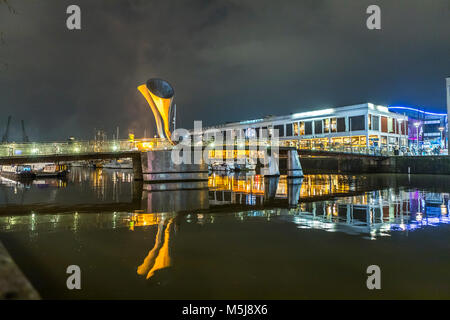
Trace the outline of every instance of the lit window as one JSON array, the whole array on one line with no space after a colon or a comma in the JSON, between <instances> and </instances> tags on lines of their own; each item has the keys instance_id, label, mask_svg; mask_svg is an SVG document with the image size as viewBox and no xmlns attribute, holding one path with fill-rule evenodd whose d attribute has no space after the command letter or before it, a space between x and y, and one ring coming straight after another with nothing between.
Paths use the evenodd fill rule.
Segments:
<instances>
[{"instance_id":1,"label":"lit window","mask_svg":"<svg viewBox=\"0 0 450 320\"><path fill-rule=\"evenodd\" d=\"M302 120L302 122L300 122L300 135L305 135L305 124Z\"/></svg>"}]
</instances>

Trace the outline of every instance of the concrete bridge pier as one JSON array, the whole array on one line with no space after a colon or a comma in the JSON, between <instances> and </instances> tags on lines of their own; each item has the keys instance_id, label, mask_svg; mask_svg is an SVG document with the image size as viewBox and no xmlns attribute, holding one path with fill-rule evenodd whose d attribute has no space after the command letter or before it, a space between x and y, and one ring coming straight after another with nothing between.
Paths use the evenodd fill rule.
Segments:
<instances>
[{"instance_id":1,"label":"concrete bridge pier","mask_svg":"<svg viewBox=\"0 0 450 320\"><path fill-rule=\"evenodd\" d=\"M271 154L267 156L266 163L266 165L262 168L261 173L264 177L276 177L280 176L279 161L279 154L274 152L271 152Z\"/></svg>"},{"instance_id":2,"label":"concrete bridge pier","mask_svg":"<svg viewBox=\"0 0 450 320\"><path fill-rule=\"evenodd\" d=\"M134 180L141 181L143 180L142 170L142 166L141 155L139 154L132 156L133 170L133 174Z\"/></svg>"},{"instance_id":3,"label":"concrete bridge pier","mask_svg":"<svg viewBox=\"0 0 450 320\"><path fill-rule=\"evenodd\" d=\"M288 190L288 202L290 207L295 207L298 205L300 197L300 193L303 180L303 178L296 178L294 179L288 179L288 186L287 184Z\"/></svg>"},{"instance_id":4,"label":"concrete bridge pier","mask_svg":"<svg viewBox=\"0 0 450 320\"><path fill-rule=\"evenodd\" d=\"M302 183L302 180L297 180L300 178L304 176L298 153L296 149L290 149L286 152L288 152L287 161L287 175L288 179L292 179L294 180L290 182L297 183Z\"/></svg>"},{"instance_id":5,"label":"concrete bridge pier","mask_svg":"<svg viewBox=\"0 0 450 320\"><path fill-rule=\"evenodd\" d=\"M279 176L264 176L264 189L265 187L264 194L264 202L266 203L274 200L275 198L279 180Z\"/></svg>"},{"instance_id":6,"label":"concrete bridge pier","mask_svg":"<svg viewBox=\"0 0 450 320\"><path fill-rule=\"evenodd\" d=\"M191 164L176 164L172 161L171 154L172 150L158 150L156 151L148 151L140 153L140 157L137 161L133 161L134 165L134 169L137 173L136 177L142 179L146 183L158 183L189 184L189 188L193 188L197 185L203 186L208 180L208 171L207 164L203 162L202 164L194 164L191 158ZM139 175L139 163L140 161L141 172Z\"/></svg>"}]
</instances>

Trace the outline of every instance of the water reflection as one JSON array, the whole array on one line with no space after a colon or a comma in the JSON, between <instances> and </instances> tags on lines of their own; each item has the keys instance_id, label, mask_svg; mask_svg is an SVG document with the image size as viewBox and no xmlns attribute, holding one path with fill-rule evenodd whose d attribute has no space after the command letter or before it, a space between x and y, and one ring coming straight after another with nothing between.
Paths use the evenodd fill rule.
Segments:
<instances>
[{"instance_id":1,"label":"water reflection","mask_svg":"<svg viewBox=\"0 0 450 320\"><path fill-rule=\"evenodd\" d=\"M81 298L58 285L65 283L64 272L54 274L46 270L63 270L75 260L85 270L87 283L81 297L104 298L120 292L120 298L192 298L192 292L199 292L199 298L218 297L225 298L236 297L237 286L263 298L292 297L291 293L311 292L322 279L324 284L340 278L343 282L333 288L342 288L355 277L353 271L361 265L360 257L365 257L364 263L371 263L374 255L384 264L395 268L391 253L398 252L396 259L428 261L446 249L449 219L449 177L382 175L310 175L295 181L282 177L269 179L256 175L211 175L206 189L172 189L168 191L150 191L141 184L133 182L131 173L100 170L74 170L66 180L25 185L0 181L0 238L11 251L18 254L18 263L44 296L52 298L64 296ZM306 290L304 278L299 279L298 274L318 275ZM342 264L338 275L330 274L326 267L334 263ZM414 264L420 271L430 265ZM417 254L423 242L428 246ZM219 288L215 295L210 293L213 287ZM324 295L321 287L316 296ZM372 246L366 239L376 240ZM219 295L224 289L228 295ZM400 237L407 241L395 241ZM404 276L405 269L398 272Z\"/></svg>"},{"instance_id":2,"label":"water reflection","mask_svg":"<svg viewBox=\"0 0 450 320\"><path fill-rule=\"evenodd\" d=\"M123 203L130 202L130 197L133 192L133 177L132 172L122 171L108 171L99 169L95 170L91 169L73 168L65 179L38 179L23 183L7 179L0 177L0 214L3 208L13 209L14 213L14 206L35 206L35 209L39 209L39 206L47 205L56 206L67 206L80 204L109 203Z\"/></svg>"},{"instance_id":3,"label":"water reflection","mask_svg":"<svg viewBox=\"0 0 450 320\"><path fill-rule=\"evenodd\" d=\"M208 210L196 210L197 212L181 215L186 222L204 224L212 223L225 214L233 216L238 220L250 219L254 217L263 217L269 220L280 219L297 224L299 228L315 229L344 232L350 234L365 234L373 239L379 236L385 236L394 231L410 231L426 226L436 226L449 223L449 193L437 193L414 190L389 188L389 189L367 192L361 195L340 197L329 200L306 202L302 202L294 208L271 208L256 210L242 210L242 208L229 208L225 211L219 210L208 212ZM76 233L81 229L104 229L127 228L132 231L137 228L155 226L166 228L169 221L175 213L149 213L145 210L136 210L132 212L76 213L13 215L0 217L0 232L27 231L34 235L40 232L56 231L60 229L69 229Z\"/></svg>"},{"instance_id":4,"label":"water reflection","mask_svg":"<svg viewBox=\"0 0 450 320\"><path fill-rule=\"evenodd\" d=\"M151 278L155 273L156 271L167 268L171 266L171 260L169 250L169 245L171 233L172 226L174 218L168 218L164 217L161 219L159 219L158 228L155 241L154 246L148 253L143 262L137 269L137 274L143 276L147 279ZM149 216L155 216L150 214Z\"/></svg>"},{"instance_id":5,"label":"water reflection","mask_svg":"<svg viewBox=\"0 0 450 320\"><path fill-rule=\"evenodd\" d=\"M289 200L289 204L293 205L302 200L310 200L343 195L366 191L371 188L373 189L390 185L386 182L374 177L362 176L340 175L326 174L328 175L307 175L303 178L295 181L289 180L285 175L278 178L265 178L260 175L222 175L214 173L209 178L208 182L210 203L214 205L229 204L261 205L268 200L277 200L284 199Z\"/></svg>"},{"instance_id":6,"label":"water reflection","mask_svg":"<svg viewBox=\"0 0 450 320\"><path fill-rule=\"evenodd\" d=\"M76 232L81 228L114 228L127 226L132 230L137 227L160 225L161 221L168 225L169 218L154 214L171 214L184 211L188 223L195 221L205 224L214 222L218 215L225 213L234 214L240 220L249 217L265 217L269 219L280 216L285 220L297 224L299 228L308 228L368 235L371 239L385 235L392 231L409 231L425 226L433 226L448 222L449 194L439 189L433 192L411 187L410 177L373 175L350 176L344 175L307 175L302 179L294 181L283 176L275 178L265 178L259 175L210 175L207 188L176 189L168 191L148 191L142 185L133 181L131 172L76 169L72 171L67 181L55 179L38 180L29 185L1 180L0 185L0 214L0 231L28 230L36 235L39 230L48 231L68 228ZM428 177L436 185L448 186L448 181L436 177ZM429 183L424 175L412 183Z\"/></svg>"},{"instance_id":7,"label":"water reflection","mask_svg":"<svg viewBox=\"0 0 450 320\"><path fill-rule=\"evenodd\" d=\"M448 224L449 197L448 193L439 194L414 190L396 190L391 189L370 192L357 196L338 198L334 200L317 202L303 203L293 210L294 217L290 220L302 228L310 228L331 231L339 231L351 234L366 234L372 239L381 236L388 236L391 231L411 231L426 226L436 226L440 224Z\"/></svg>"}]
</instances>

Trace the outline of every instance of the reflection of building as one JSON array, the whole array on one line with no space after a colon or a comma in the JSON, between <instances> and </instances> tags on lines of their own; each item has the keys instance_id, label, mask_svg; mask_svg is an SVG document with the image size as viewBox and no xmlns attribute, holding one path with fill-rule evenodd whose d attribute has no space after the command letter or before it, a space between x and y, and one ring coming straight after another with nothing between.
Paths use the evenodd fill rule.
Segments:
<instances>
[{"instance_id":1,"label":"reflection of building","mask_svg":"<svg viewBox=\"0 0 450 320\"><path fill-rule=\"evenodd\" d=\"M446 78L446 88L447 106L447 121L450 117L450 77L448 78ZM450 128L448 125L448 120L446 129L447 137L450 135ZM447 149L448 147L449 139L447 138Z\"/></svg>"},{"instance_id":2,"label":"reflection of building","mask_svg":"<svg viewBox=\"0 0 450 320\"><path fill-rule=\"evenodd\" d=\"M407 117L397 113L390 112L386 106L376 106L371 103L361 104L292 114L287 116L272 116L259 119L232 123L206 128L204 132L214 129L220 130L223 136L231 130L235 135L242 134L249 138L259 138L266 130L269 136L273 134L273 130L278 130L278 134L284 145L297 146L301 148L318 148L332 146L372 147L385 147L391 149L396 146L407 146L408 127L407 122Z\"/></svg>"},{"instance_id":3,"label":"reflection of building","mask_svg":"<svg viewBox=\"0 0 450 320\"><path fill-rule=\"evenodd\" d=\"M223 176L214 174L209 176L208 180L209 194L209 200L211 205L230 204L236 204L259 205L263 204L264 198L264 177L259 175L245 176L229 176L227 175Z\"/></svg>"},{"instance_id":4,"label":"reflection of building","mask_svg":"<svg viewBox=\"0 0 450 320\"><path fill-rule=\"evenodd\" d=\"M324 174L319 181L305 179L306 183L302 186L311 186L316 190L309 193L306 189L301 192L307 195L314 193L318 196L308 200L291 209L283 208L276 208L257 210L234 210L236 218L240 219L256 217L274 217L278 216L298 224L300 228L310 228L351 233L370 234L373 238L391 231L396 230L401 231L412 230L425 226L433 226L450 223L449 210L449 193L434 193L415 190L411 191L405 189L387 188L383 190L371 191L356 195L341 197L328 197L329 200L319 201L321 195L333 189L328 181L335 182L339 181L339 176L332 176L327 178ZM176 214L163 213L159 214L151 214L138 211L133 213L121 212L103 212L99 214L85 213L10 215L0 216L0 232L28 232L32 238L40 233L46 233L61 230L70 230L74 233L84 230L93 230L127 228L132 232L141 228L158 228L154 249L149 251L140 268L140 274L151 277L154 271L170 266L170 235L174 231ZM208 224L213 223L216 217L223 216L223 213L191 213L180 217L188 223ZM280 179L276 197L285 197L284 193L286 180ZM229 184L225 184L212 190L219 192L227 192ZM240 193L245 195L260 196L250 194Z\"/></svg>"},{"instance_id":5,"label":"reflection of building","mask_svg":"<svg viewBox=\"0 0 450 320\"><path fill-rule=\"evenodd\" d=\"M265 192L265 186L266 182L263 176L257 175L246 176L232 175L221 176L216 174L209 175L208 183L210 204L214 205L227 204L243 204L254 205L263 203L264 198L268 196ZM354 191L355 187L347 177L343 175L305 175L300 190L300 200L302 199L342 194ZM288 199L288 192L289 188L286 176L280 176L275 194L275 199Z\"/></svg>"},{"instance_id":6,"label":"reflection of building","mask_svg":"<svg viewBox=\"0 0 450 320\"><path fill-rule=\"evenodd\" d=\"M290 210L294 214L293 221L303 228L311 228L329 231L339 231L353 234L354 233L370 234L371 238L386 235L390 231L404 231L417 229L423 226L450 223L448 214L449 194L440 194L415 191L395 191L391 189L368 192L362 195L340 198L333 200L317 202L301 203L299 208Z\"/></svg>"},{"instance_id":7,"label":"reflection of building","mask_svg":"<svg viewBox=\"0 0 450 320\"><path fill-rule=\"evenodd\" d=\"M407 116L409 120L408 121L409 142L410 146L415 147L417 146L417 141L419 141L419 147L430 148L434 146L441 146L442 148L446 145L445 141L448 139L445 128L447 127L447 114L430 112L414 108L398 106L391 106L388 110Z\"/></svg>"}]
</instances>

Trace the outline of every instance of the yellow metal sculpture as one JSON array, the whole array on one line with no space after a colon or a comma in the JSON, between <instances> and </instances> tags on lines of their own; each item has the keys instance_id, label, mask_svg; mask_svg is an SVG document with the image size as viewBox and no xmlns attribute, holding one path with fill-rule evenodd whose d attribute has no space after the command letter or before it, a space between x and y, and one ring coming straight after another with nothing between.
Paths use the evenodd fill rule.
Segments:
<instances>
[{"instance_id":1,"label":"yellow metal sculpture","mask_svg":"<svg viewBox=\"0 0 450 320\"><path fill-rule=\"evenodd\" d=\"M161 79L149 79L146 84L138 86L138 89L145 98L150 106L155 118L158 136L161 138L166 139L172 144L174 144L171 139L170 124L170 118L174 94L174 90L170 84L166 81Z\"/></svg>"}]
</instances>

